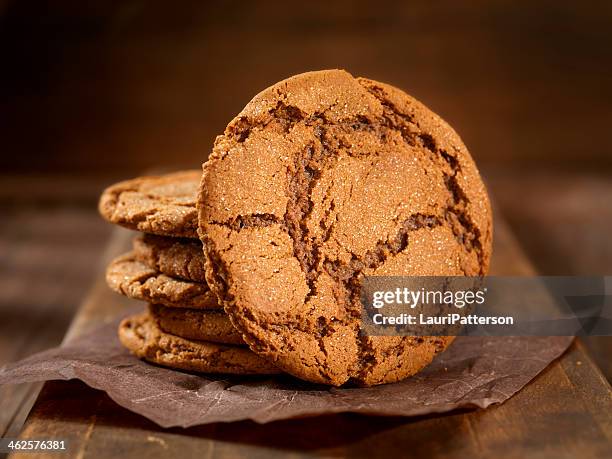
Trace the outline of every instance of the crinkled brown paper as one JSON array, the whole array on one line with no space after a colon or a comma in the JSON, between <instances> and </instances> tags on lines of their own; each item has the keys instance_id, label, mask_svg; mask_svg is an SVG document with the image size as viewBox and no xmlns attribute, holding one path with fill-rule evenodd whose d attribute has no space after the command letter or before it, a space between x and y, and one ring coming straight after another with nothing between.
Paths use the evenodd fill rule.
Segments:
<instances>
[{"instance_id":1,"label":"crinkled brown paper","mask_svg":"<svg viewBox=\"0 0 612 459\"><path fill-rule=\"evenodd\" d=\"M572 337L458 337L452 346L422 372L401 382L369 388L332 388L312 385L287 376L263 377L196 375L164 368L140 361L120 346L116 333L119 319L71 341L63 346L39 353L0 369L0 384L32 382L55 379L65 380L77 378L94 388L103 390L120 405L150 419L163 427L184 426L249 419L261 423L295 417L344 412L353 412L366 414L411 416L446 412L457 408L476 407L484 408L495 403L502 403L523 387L552 361L563 353L572 341Z\"/></svg>"}]
</instances>

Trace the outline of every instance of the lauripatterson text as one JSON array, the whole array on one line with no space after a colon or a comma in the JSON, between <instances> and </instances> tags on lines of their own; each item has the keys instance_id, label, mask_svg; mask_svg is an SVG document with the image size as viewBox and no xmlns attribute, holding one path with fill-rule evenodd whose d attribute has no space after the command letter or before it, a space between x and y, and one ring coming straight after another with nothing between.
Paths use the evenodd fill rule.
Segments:
<instances>
[{"instance_id":1,"label":"lauripatterson text","mask_svg":"<svg viewBox=\"0 0 612 459\"><path fill-rule=\"evenodd\" d=\"M514 325L514 318L511 316L492 316L462 315L456 313L438 316L429 316L422 314L411 314L405 313L395 316L387 316L380 313L372 315L372 322L376 325Z\"/></svg>"}]
</instances>

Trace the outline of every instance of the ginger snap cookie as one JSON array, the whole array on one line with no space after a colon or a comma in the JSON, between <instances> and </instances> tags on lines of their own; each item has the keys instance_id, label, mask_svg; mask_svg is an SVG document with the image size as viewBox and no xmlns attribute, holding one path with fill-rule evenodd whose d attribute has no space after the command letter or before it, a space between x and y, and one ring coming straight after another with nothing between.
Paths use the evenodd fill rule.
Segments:
<instances>
[{"instance_id":1,"label":"ginger snap cookie","mask_svg":"<svg viewBox=\"0 0 612 459\"><path fill-rule=\"evenodd\" d=\"M143 234L136 237L133 242L133 252L136 259L149 267L169 276L190 281L205 283L205 259L201 242L195 239L177 238Z\"/></svg>"},{"instance_id":2,"label":"ginger snap cookie","mask_svg":"<svg viewBox=\"0 0 612 459\"><path fill-rule=\"evenodd\" d=\"M106 275L107 283L111 289L130 298L173 307L203 309L217 309L221 308L216 297L206 283L197 283L178 279L165 275L137 260L133 253L127 253L113 260L107 268Z\"/></svg>"},{"instance_id":3,"label":"ginger snap cookie","mask_svg":"<svg viewBox=\"0 0 612 459\"><path fill-rule=\"evenodd\" d=\"M149 304L149 313L152 318L160 329L165 332L188 339L201 340L226 344L246 345L241 335L234 327L231 322L228 315L223 311L207 311L192 309L167 307L160 305Z\"/></svg>"},{"instance_id":4,"label":"ginger snap cookie","mask_svg":"<svg viewBox=\"0 0 612 459\"><path fill-rule=\"evenodd\" d=\"M200 171L183 171L160 176L140 177L115 184L104 190L99 202L99 213L110 222L131 229L147 233L168 236L192 238L197 238L197 212L195 208L195 200L201 175Z\"/></svg>"},{"instance_id":5,"label":"ginger snap cookie","mask_svg":"<svg viewBox=\"0 0 612 459\"><path fill-rule=\"evenodd\" d=\"M118 332L121 343L135 355L148 361L167 367L189 371L207 373L242 374L275 374L280 372L277 368L244 347L217 344L204 341L188 340L161 331L147 314L140 314L126 319L121 322Z\"/></svg>"},{"instance_id":6,"label":"ginger snap cookie","mask_svg":"<svg viewBox=\"0 0 612 459\"><path fill-rule=\"evenodd\" d=\"M415 99L395 87L336 70L300 74L276 84L254 97L216 140L210 160L204 164L198 203L200 233L208 261L206 279L252 350L285 371L305 380L337 386L348 382L371 385L398 381L419 371L453 340L447 337L360 336L361 282L365 275L481 275L487 273L491 251L492 228L491 211L487 193L474 162L458 135L446 122Z\"/></svg>"}]
</instances>

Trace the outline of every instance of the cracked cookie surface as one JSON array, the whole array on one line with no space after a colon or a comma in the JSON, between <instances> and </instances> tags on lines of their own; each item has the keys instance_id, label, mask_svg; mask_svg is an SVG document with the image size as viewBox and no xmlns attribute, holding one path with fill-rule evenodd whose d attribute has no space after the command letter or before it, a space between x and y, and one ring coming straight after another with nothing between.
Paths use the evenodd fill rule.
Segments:
<instances>
[{"instance_id":1,"label":"cracked cookie surface","mask_svg":"<svg viewBox=\"0 0 612 459\"><path fill-rule=\"evenodd\" d=\"M205 283L205 259L201 242L195 239L177 238L143 234L136 237L133 242L133 252L136 259L149 267L169 276L195 282Z\"/></svg>"},{"instance_id":2,"label":"cracked cookie surface","mask_svg":"<svg viewBox=\"0 0 612 459\"><path fill-rule=\"evenodd\" d=\"M239 333L232 324L227 314L223 311L206 311L194 309L167 307L160 305L150 304L148 309L150 315L160 329L165 332L188 339L203 340L217 343L243 345L246 344Z\"/></svg>"},{"instance_id":3,"label":"cracked cookie surface","mask_svg":"<svg viewBox=\"0 0 612 459\"><path fill-rule=\"evenodd\" d=\"M178 279L165 275L137 260L133 253L127 253L113 260L107 268L106 279L108 286L113 290L130 298L173 307L200 309L217 309L221 308L215 295L209 288L207 284L187 281Z\"/></svg>"},{"instance_id":4,"label":"cracked cookie surface","mask_svg":"<svg viewBox=\"0 0 612 459\"><path fill-rule=\"evenodd\" d=\"M491 250L492 226L490 205L484 185L465 146L452 128L418 101L392 86L357 77L340 70L305 73L285 80L257 94L216 140L212 155L204 165L198 203L200 233L207 257L206 279L252 350L287 372L305 380L338 386L348 382L371 385L397 381L418 372L453 340L449 337L360 337L360 284L365 275L481 275L487 273Z\"/></svg>"},{"instance_id":5,"label":"cracked cookie surface","mask_svg":"<svg viewBox=\"0 0 612 459\"><path fill-rule=\"evenodd\" d=\"M118 333L121 343L138 357L154 363L176 369L206 373L241 374L275 374L280 372L277 368L244 347L225 345L203 341L189 340L166 333L160 330L152 319L144 313L139 315L128 317L120 323Z\"/></svg>"},{"instance_id":6,"label":"cracked cookie surface","mask_svg":"<svg viewBox=\"0 0 612 459\"><path fill-rule=\"evenodd\" d=\"M101 196L98 207L101 215L110 222L131 229L143 232L166 236L197 238L197 214L195 203L201 172L192 170L173 173L160 176L141 177L117 183L105 189Z\"/></svg>"}]
</instances>

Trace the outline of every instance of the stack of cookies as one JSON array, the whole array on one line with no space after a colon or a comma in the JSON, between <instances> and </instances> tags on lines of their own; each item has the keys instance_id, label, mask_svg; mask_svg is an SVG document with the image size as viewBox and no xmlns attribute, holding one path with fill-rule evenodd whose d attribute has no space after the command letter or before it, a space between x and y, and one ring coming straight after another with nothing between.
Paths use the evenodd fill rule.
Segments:
<instances>
[{"instance_id":1,"label":"stack of cookies","mask_svg":"<svg viewBox=\"0 0 612 459\"><path fill-rule=\"evenodd\" d=\"M365 276L486 276L491 255L492 219L488 195L472 158L456 132L442 119L418 101L395 87L337 70L303 73L275 84L254 97L217 138L202 171L126 181L107 189L101 200L100 211L109 221L146 233L135 238L133 251L115 260L108 269L108 284L117 292L149 303L147 313L123 321L119 334L123 344L139 356L156 363L186 370L248 374L285 372L303 380L337 387L347 383L367 386L395 382L415 374L452 343L453 336L365 336L362 329L361 286Z\"/></svg>"},{"instance_id":2,"label":"stack of cookies","mask_svg":"<svg viewBox=\"0 0 612 459\"><path fill-rule=\"evenodd\" d=\"M148 303L146 311L122 322L119 332L121 342L135 354L152 362L179 369L211 373L244 374L270 374L280 372L274 366L250 351L206 284L203 246L197 236L197 215L195 202L201 175L200 171L186 171L155 177L143 177L115 184L104 191L99 204L100 213L110 222L140 232L133 240L133 250L113 260L107 269L106 278L111 289L127 297Z\"/></svg>"}]
</instances>

